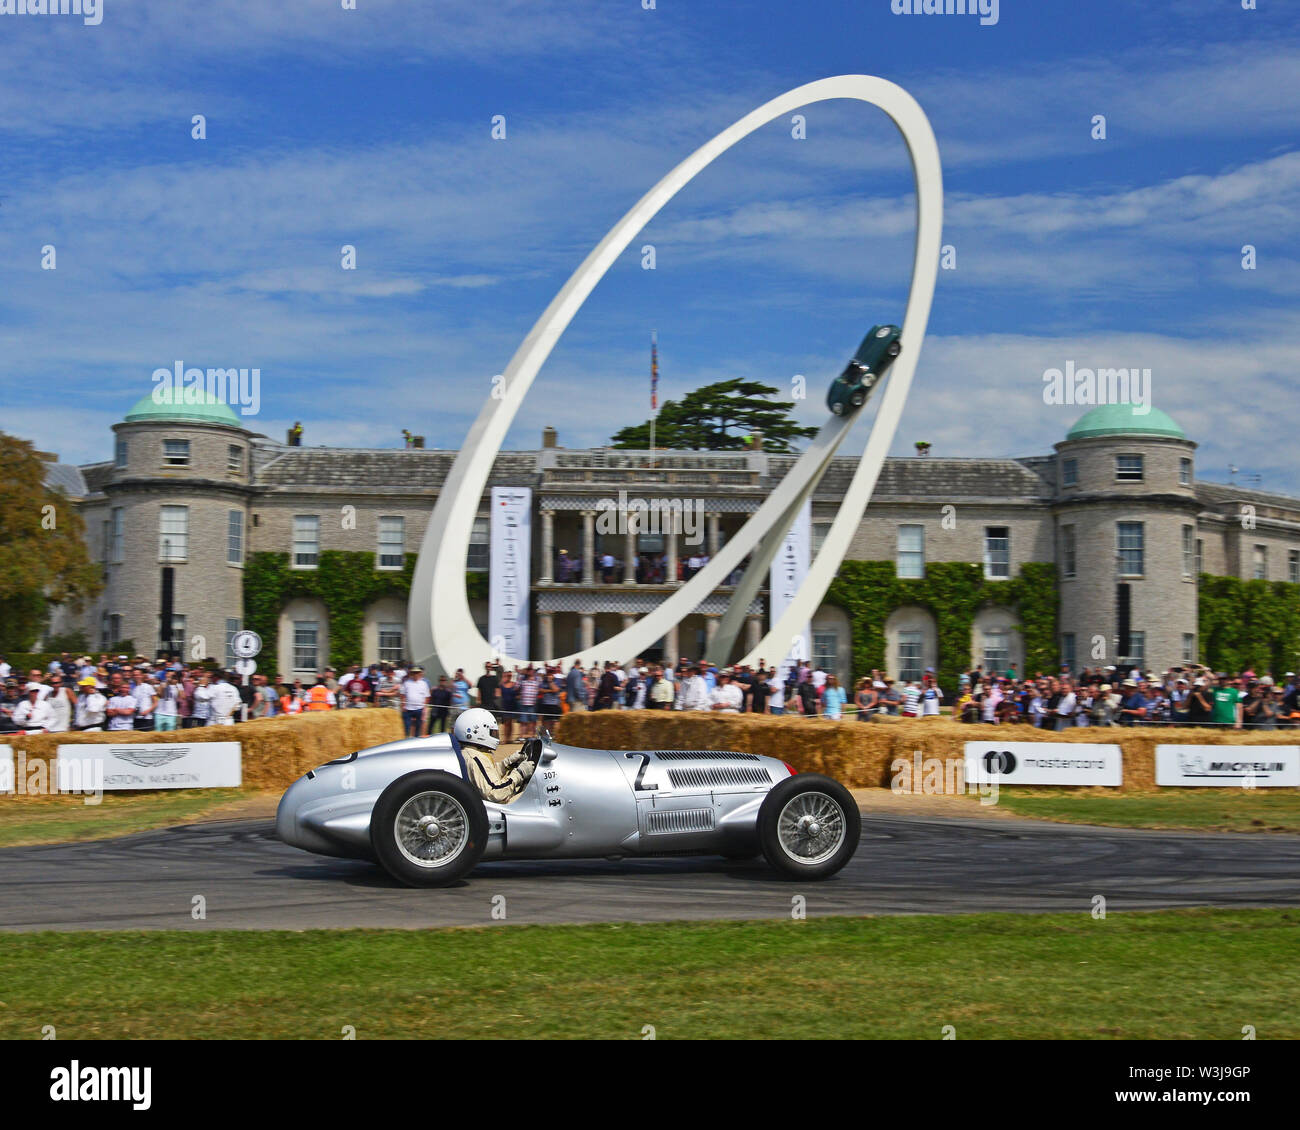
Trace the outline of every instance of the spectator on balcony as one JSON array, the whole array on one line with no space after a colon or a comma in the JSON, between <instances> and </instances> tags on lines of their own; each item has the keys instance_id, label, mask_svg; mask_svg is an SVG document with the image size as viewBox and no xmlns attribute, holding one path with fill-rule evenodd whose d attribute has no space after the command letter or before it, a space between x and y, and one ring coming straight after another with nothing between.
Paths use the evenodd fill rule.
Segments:
<instances>
[{"instance_id":1,"label":"spectator on balcony","mask_svg":"<svg viewBox=\"0 0 1300 1130\"><path fill-rule=\"evenodd\" d=\"M559 583L570 583L574 580L573 573L577 563L570 557L565 548L560 548L558 555L556 569L556 578Z\"/></svg>"},{"instance_id":2,"label":"spectator on balcony","mask_svg":"<svg viewBox=\"0 0 1300 1130\"><path fill-rule=\"evenodd\" d=\"M601 574L603 583L608 584L616 583L617 578L616 574L618 562L613 554L607 551L601 556L600 560Z\"/></svg>"}]
</instances>

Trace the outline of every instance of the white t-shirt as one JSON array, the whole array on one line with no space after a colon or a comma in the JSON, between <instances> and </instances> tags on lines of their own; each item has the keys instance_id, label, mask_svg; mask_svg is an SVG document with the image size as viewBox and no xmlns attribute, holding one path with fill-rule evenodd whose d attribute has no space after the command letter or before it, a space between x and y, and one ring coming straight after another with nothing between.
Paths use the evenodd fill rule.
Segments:
<instances>
[{"instance_id":1,"label":"white t-shirt","mask_svg":"<svg viewBox=\"0 0 1300 1130\"><path fill-rule=\"evenodd\" d=\"M211 723L221 725L234 725L234 714L239 708L242 702L238 690L228 682L223 681L212 685Z\"/></svg>"},{"instance_id":2,"label":"white t-shirt","mask_svg":"<svg viewBox=\"0 0 1300 1130\"><path fill-rule=\"evenodd\" d=\"M130 709L133 713L137 706L136 700L132 695L122 694L115 696L108 701L108 708L113 710ZM129 730L133 729L133 714L126 715L115 715L109 718L108 727L109 731Z\"/></svg>"},{"instance_id":3,"label":"white t-shirt","mask_svg":"<svg viewBox=\"0 0 1300 1130\"><path fill-rule=\"evenodd\" d=\"M30 700L25 698L22 702L18 703L13 712L12 719L15 724L25 729L36 730L41 729L48 730L52 728L55 720L53 712L48 701L38 698L34 703Z\"/></svg>"},{"instance_id":4,"label":"white t-shirt","mask_svg":"<svg viewBox=\"0 0 1300 1130\"><path fill-rule=\"evenodd\" d=\"M152 711L156 693L152 685L147 683L140 683L133 689L132 694L137 705L137 715L142 716Z\"/></svg>"},{"instance_id":5,"label":"white t-shirt","mask_svg":"<svg viewBox=\"0 0 1300 1130\"><path fill-rule=\"evenodd\" d=\"M730 683L717 686L711 693L711 704L721 704L724 708L717 713L738 713L743 703L743 693L737 685Z\"/></svg>"},{"instance_id":6,"label":"white t-shirt","mask_svg":"<svg viewBox=\"0 0 1300 1130\"><path fill-rule=\"evenodd\" d=\"M80 727L102 726L105 720L105 710L108 700L96 690L92 690L89 694L79 699L76 712L76 724Z\"/></svg>"},{"instance_id":7,"label":"white t-shirt","mask_svg":"<svg viewBox=\"0 0 1300 1130\"><path fill-rule=\"evenodd\" d=\"M825 685L827 678L827 673L823 670L819 668L812 672L811 680L815 688L819 691Z\"/></svg>"},{"instance_id":8,"label":"white t-shirt","mask_svg":"<svg viewBox=\"0 0 1300 1130\"><path fill-rule=\"evenodd\" d=\"M422 709L427 703L431 695L431 687L425 678L405 680L402 685L402 695L403 709L412 710Z\"/></svg>"},{"instance_id":9,"label":"white t-shirt","mask_svg":"<svg viewBox=\"0 0 1300 1130\"><path fill-rule=\"evenodd\" d=\"M937 716L940 712L940 704L943 700L943 693L937 685L932 685L924 689L921 694L922 704L921 716Z\"/></svg>"},{"instance_id":10,"label":"white t-shirt","mask_svg":"<svg viewBox=\"0 0 1300 1130\"><path fill-rule=\"evenodd\" d=\"M903 693L903 707L902 712L904 716L914 717L919 714L919 704L922 692L920 688L915 685L908 685Z\"/></svg>"}]
</instances>

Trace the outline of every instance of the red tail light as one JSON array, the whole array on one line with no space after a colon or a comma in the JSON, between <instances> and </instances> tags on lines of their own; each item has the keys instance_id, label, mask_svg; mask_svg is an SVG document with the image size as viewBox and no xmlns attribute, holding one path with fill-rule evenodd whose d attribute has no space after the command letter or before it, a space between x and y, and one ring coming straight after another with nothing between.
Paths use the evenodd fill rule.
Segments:
<instances>
[{"instance_id":1,"label":"red tail light","mask_svg":"<svg viewBox=\"0 0 1300 1130\"><path fill-rule=\"evenodd\" d=\"M791 765L787 762L783 762L790 775L792 776L797 774L797 770Z\"/></svg>"}]
</instances>

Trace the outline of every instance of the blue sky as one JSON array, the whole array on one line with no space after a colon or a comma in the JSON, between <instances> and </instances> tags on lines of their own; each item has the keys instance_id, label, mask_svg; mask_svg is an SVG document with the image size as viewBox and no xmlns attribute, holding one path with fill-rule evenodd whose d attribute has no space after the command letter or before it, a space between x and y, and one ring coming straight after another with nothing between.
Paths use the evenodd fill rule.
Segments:
<instances>
[{"instance_id":1,"label":"blue sky","mask_svg":"<svg viewBox=\"0 0 1300 1130\"><path fill-rule=\"evenodd\" d=\"M1272 489L1297 494L1295 360L1300 354L1300 27L1282 0L1243 11L1240 0L1001 0L996 26L968 16L893 15L890 0L658 0L651 11L638 0L360 0L351 12L337 0L105 1L98 27L71 16L0 15L0 286L0 427L79 463L110 457L110 424L151 387L150 373L174 363L261 368L263 401L248 426L274 436L301 418L309 445L400 446L404 426L438 447L458 447L491 384L546 304L605 231L670 167L748 110L793 86L836 73L876 73L906 86L932 117L945 167L945 243L957 247L957 270L941 272L930 329L894 453L926 438L939 456L1003 456L1048 452L1082 410L1043 403L1043 371L1065 365L1151 368L1153 397L1199 444L1198 473L1223 481L1234 463ZM912 261L913 209L905 148L881 112L856 102L810 106L802 141L780 120L740 143L670 202L595 291L540 374L509 441L530 448L550 423L568 447L597 443L648 414L648 338L659 330L662 397L735 375L787 388L802 373L813 391L797 412L809 424L825 416L820 393L871 322L900 320ZM342 245L357 247L357 271L340 269ZM641 244L656 246L657 269L640 269ZM207 140L190 138L192 115L207 116ZM1241 270L1243 244L1257 247L1257 270ZM57 270L41 270L43 245L56 246ZM1107 140L1091 138L1093 115L1107 116ZM496 114L506 117L505 140L490 137Z\"/></svg>"}]
</instances>

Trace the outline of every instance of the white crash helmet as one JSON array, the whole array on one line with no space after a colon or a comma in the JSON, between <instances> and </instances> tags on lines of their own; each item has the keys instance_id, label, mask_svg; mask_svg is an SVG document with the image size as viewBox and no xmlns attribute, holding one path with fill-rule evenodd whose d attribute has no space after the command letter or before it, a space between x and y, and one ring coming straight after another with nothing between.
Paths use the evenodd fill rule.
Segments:
<instances>
[{"instance_id":1,"label":"white crash helmet","mask_svg":"<svg viewBox=\"0 0 1300 1130\"><path fill-rule=\"evenodd\" d=\"M499 732L496 719L490 711L480 708L472 708L461 713L457 718L453 728L453 735L458 745L471 745L489 752L495 751L499 744Z\"/></svg>"}]
</instances>

